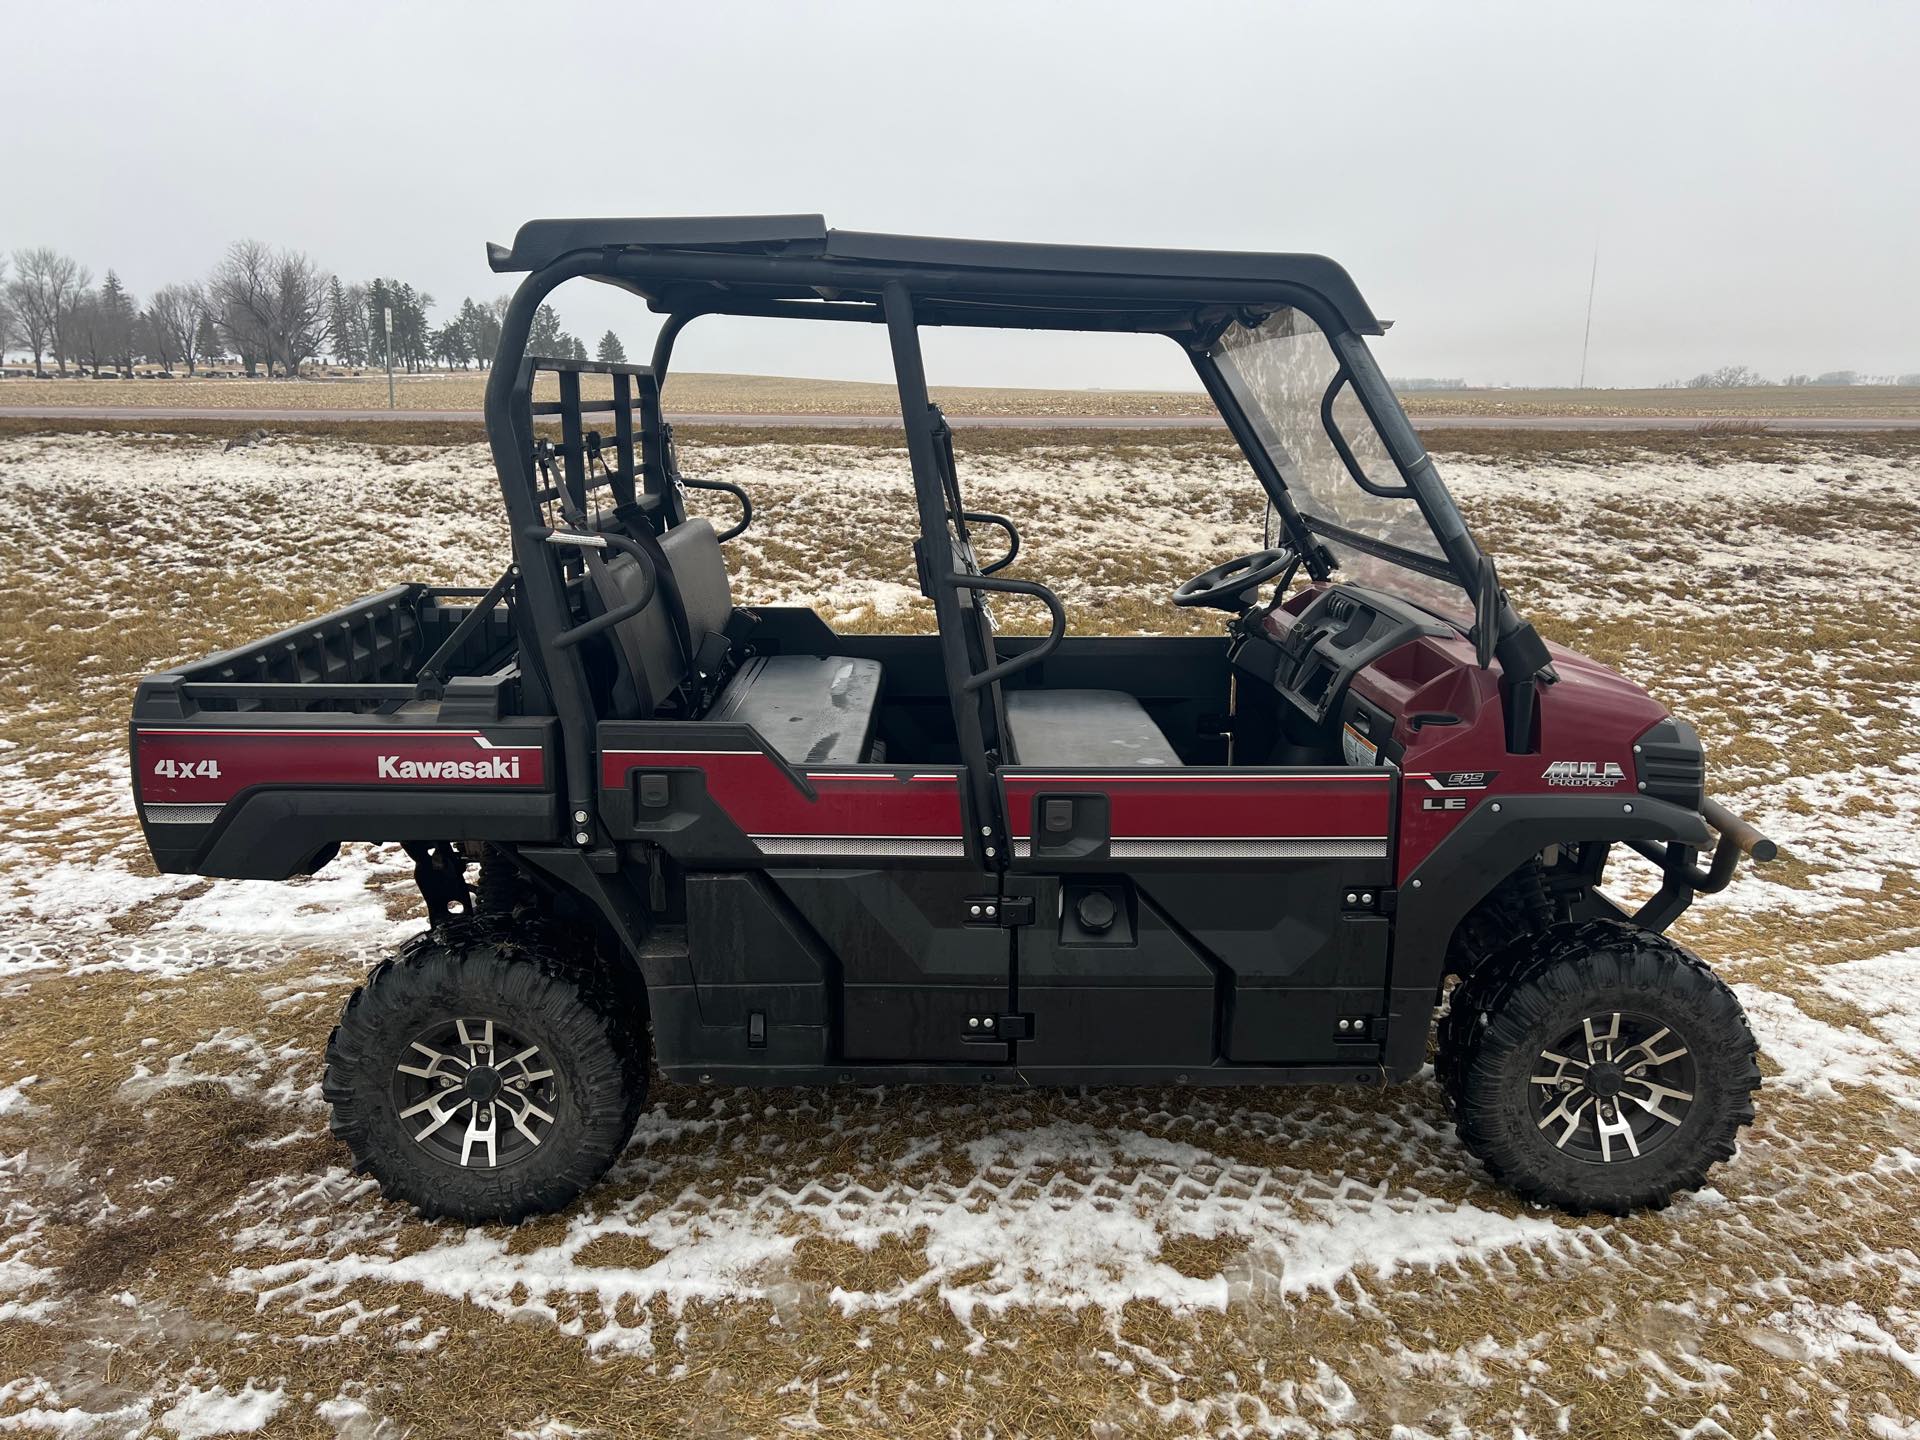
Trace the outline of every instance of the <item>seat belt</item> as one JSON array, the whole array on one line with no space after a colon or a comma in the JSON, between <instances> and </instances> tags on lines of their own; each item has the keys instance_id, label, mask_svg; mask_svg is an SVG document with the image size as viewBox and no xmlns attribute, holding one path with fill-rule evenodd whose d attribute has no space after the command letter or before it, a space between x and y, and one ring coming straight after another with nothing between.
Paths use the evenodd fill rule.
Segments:
<instances>
[{"instance_id":1,"label":"seat belt","mask_svg":"<svg viewBox=\"0 0 1920 1440\"><path fill-rule=\"evenodd\" d=\"M607 636L624 660L640 709L650 715L657 707L657 698L652 693L643 659L637 646L622 627L615 626ZM591 529L583 511L575 505L565 484L560 482L552 462L553 448L551 442L542 442L535 448L535 461L547 486L556 492L563 520L577 532L586 533ZM612 575L601 550L588 546L577 549L604 610L611 610L620 603L621 587ZM657 585L666 583L663 563L650 552L649 559L655 564Z\"/></svg>"},{"instance_id":2,"label":"seat belt","mask_svg":"<svg viewBox=\"0 0 1920 1440\"><path fill-rule=\"evenodd\" d=\"M679 691L690 716L696 707L699 678L684 600L671 566L647 517L637 504L617 502L613 514L623 533L646 553L655 570L659 593L666 603L670 629L683 670ZM599 464L603 472L607 471L599 435L596 430L585 437L588 462Z\"/></svg>"}]
</instances>

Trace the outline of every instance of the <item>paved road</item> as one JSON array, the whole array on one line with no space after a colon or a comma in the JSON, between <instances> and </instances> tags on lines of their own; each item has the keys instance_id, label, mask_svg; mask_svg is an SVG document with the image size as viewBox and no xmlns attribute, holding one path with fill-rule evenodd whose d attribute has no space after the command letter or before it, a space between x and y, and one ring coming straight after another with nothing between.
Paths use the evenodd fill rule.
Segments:
<instances>
[{"instance_id":1,"label":"paved road","mask_svg":"<svg viewBox=\"0 0 1920 1440\"><path fill-rule=\"evenodd\" d=\"M288 423L315 420L480 423L481 412L466 410L369 410L47 406L0 406L0 418L118 420L208 420ZM1421 429L1515 429L1565 431L1693 430L1714 421L1706 416L1476 415L1415 415L1414 424ZM1222 422L1210 416L948 416L955 427L1146 430L1216 428ZM677 425L770 428L862 428L899 426L899 416L776 414L673 414L668 417ZM1759 422L1776 431L1895 431L1920 429L1920 417L1801 416L1797 417L1721 417L1734 423Z\"/></svg>"}]
</instances>

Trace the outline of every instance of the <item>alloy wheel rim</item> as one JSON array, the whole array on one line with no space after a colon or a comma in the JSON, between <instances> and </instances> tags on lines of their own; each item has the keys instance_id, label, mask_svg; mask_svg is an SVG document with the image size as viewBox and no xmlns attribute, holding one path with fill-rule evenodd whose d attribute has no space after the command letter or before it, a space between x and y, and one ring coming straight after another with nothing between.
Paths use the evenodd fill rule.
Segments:
<instances>
[{"instance_id":1,"label":"alloy wheel rim","mask_svg":"<svg viewBox=\"0 0 1920 1440\"><path fill-rule=\"evenodd\" d=\"M393 1093L396 1115L414 1142L442 1161L465 1168L490 1169L510 1165L535 1151L546 1139L557 1119L557 1075L539 1046L490 1017L454 1017L429 1027L414 1038L394 1068Z\"/></svg>"},{"instance_id":2,"label":"alloy wheel rim","mask_svg":"<svg viewBox=\"0 0 1920 1440\"><path fill-rule=\"evenodd\" d=\"M1677 1030L1652 1016L1630 1011L1609 1011L1587 1016L1538 1055L1529 1084L1536 1125L1548 1144L1577 1160L1599 1165L1629 1162L1659 1149L1683 1128L1695 1099L1696 1073L1691 1046Z\"/></svg>"}]
</instances>

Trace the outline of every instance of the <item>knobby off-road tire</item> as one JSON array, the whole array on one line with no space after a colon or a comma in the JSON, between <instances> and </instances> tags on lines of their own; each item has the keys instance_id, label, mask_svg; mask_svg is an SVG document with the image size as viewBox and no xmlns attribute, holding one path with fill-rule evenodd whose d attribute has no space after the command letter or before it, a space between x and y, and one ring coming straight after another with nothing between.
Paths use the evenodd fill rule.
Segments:
<instances>
[{"instance_id":1,"label":"knobby off-road tire","mask_svg":"<svg viewBox=\"0 0 1920 1440\"><path fill-rule=\"evenodd\" d=\"M1753 1036L1737 999L1702 960L1661 936L1614 921L1592 921L1521 939L1460 983L1440 1027L1436 1074L1451 1107L1460 1139L1494 1176L1527 1198L1581 1213L1664 1206L1673 1194L1699 1188L1711 1166L1735 1154L1737 1132L1753 1119L1752 1097L1760 1082Z\"/></svg>"},{"instance_id":2,"label":"knobby off-road tire","mask_svg":"<svg viewBox=\"0 0 1920 1440\"><path fill-rule=\"evenodd\" d=\"M332 1109L331 1130L352 1151L357 1171L373 1174L386 1197L409 1203L429 1218L508 1223L562 1208L598 1180L625 1146L646 1098L646 1046L632 1009L565 932L475 918L416 935L352 994L329 1041L323 1091Z\"/></svg>"}]
</instances>

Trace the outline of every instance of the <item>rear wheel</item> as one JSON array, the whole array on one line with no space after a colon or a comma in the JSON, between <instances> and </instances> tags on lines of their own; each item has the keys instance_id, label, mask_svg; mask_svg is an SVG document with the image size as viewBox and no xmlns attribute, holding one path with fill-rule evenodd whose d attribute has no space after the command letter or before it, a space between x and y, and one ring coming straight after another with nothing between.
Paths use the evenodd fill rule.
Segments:
<instances>
[{"instance_id":1,"label":"rear wheel","mask_svg":"<svg viewBox=\"0 0 1920 1440\"><path fill-rule=\"evenodd\" d=\"M1494 1175L1526 1197L1577 1210L1625 1211L1664 1204L1676 1192L1698 1188L1712 1165L1735 1154L1737 1132L1753 1118L1752 1095L1759 1083L1755 1044L1738 1000L1702 961L1661 936L1609 920L1555 927L1542 936L1518 941L1460 984L1441 1028L1437 1074L1452 1106L1460 1138Z\"/></svg>"},{"instance_id":2,"label":"rear wheel","mask_svg":"<svg viewBox=\"0 0 1920 1440\"><path fill-rule=\"evenodd\" d=\"M323 1091L332 1108L332 1129L389 1198L406 1201L429 1217L510 1222L561 1208L598 1180L625 1145L645 1099L645 1047L605 978L559 935L475 920L440 927L414 938L351 996L329 1044Z\"/></svg>"}]
</instances>

